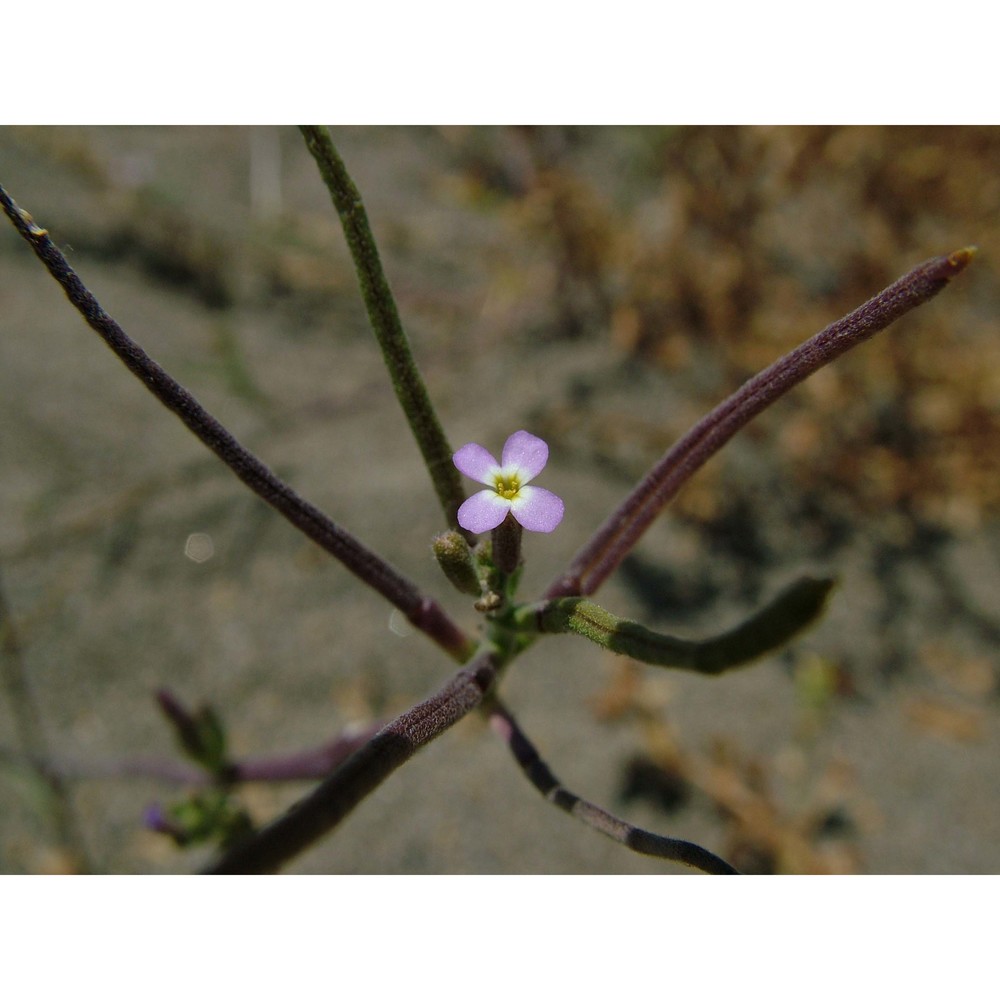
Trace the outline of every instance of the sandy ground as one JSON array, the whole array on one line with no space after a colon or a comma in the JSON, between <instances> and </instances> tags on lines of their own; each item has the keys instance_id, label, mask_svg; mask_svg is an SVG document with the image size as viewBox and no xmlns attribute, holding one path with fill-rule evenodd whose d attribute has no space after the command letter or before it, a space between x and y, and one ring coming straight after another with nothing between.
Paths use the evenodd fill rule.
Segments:
<instances>
[{"instance_id":1,"label":"sandy ground","mask_svg":"<svg viewBox=\"0 0 1000 1000\"><path fill-rule=\"evenodd\" d=\"M1000 870L1000 711L997 700L998 521L987 500L925 537L895 508L873 517L831 489L805 489L786 464L790 410L777 407L693 484L690 505L654 524L631 565L600 592L607 608L689 636L722 629L802 572L836 574L841 584L823 622L781 654L718 680L627 667L580 640L558 637L539 644L504 679L504 696L567 786L639 824L773 870L983 874ZM452 669L430 642L399 624L388 607L253 498L138 384L85 326L6 223L0 237L0 572L53 755L78 767L176 752L151 695L160 685L221 708L236 755L287 752L327 740L347 725L400 711L440 684ZM434 594L470 629L476 614L441 578L427 544L441 527L434 500L369 333L333 211L294 129L151 129L0 130L0 181L53 235L109 313L237 435L304 494ZM338 140L366 201L409 335L453 445L475 440L495 450L521 426L544 434L552 449L543 484L564 497L568 516L555 534L527 538L524 594L539 591L699 408L737 385L720 342L697 349L681 369L637 349L614 306L622 286L605 283L614 324L593 320L592 291L539 235L541 202L489 180L484 161L517 178L523 147L499 133L348 129ZM680 868L630 853L543 803L478 717L466 719L385 783L336 833L292 866L311 873L679 873ZM205 847L183 852L139 824L145 806L182 797L184 789L150 778L76 780L71 795L93 868L109 872L188 872L210 856ZM39 873L65 865L36 785L21 767L9 696L0 712L0 870ZM634 222L666 182L654 170L629 174L628 164L651 157L651 133L600 130L577 138L561 160ZM985 238L956 230L950 244L908 248L910 263L979 240L986 264L944 294L976 307L949 313L944 296L925 308L938 328L959 324L968 353L996 332L996 296ZM671 811L645 786L626 795L635 759L662 764L691 794ZM301 785L247 787L243 801L263 821L306 790ZM190 559L192 536L209 536L208 559ZM642 221L647 246L660 238L651 216ZM876 390L858 380L859 407Z\"/></svg>"}]
</instances>

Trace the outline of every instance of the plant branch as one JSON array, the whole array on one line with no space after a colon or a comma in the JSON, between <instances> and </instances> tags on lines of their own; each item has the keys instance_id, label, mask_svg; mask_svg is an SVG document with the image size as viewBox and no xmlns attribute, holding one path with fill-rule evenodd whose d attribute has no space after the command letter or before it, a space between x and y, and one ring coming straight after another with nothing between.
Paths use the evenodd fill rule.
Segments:
<instances>
[{"instance_id":1,"label":"plant branch","mask_svg":"<svg viewBox=\"0 0 1000 1000\"><path fill-rule=\"evenodd\" d=\"M549 598L592 594L611 574L682 485L740 429L789 390L822 367L936 295L970 263L976 248L968 247L924 262L842 319L835 322L755 376L699 422L667 452L577 554L566 571L551 584L546 594Z\"/></svg>"},{"instance_id":2,"label":"plant branch","mask_svg":"<svg viewBox=\"0 0 1000 1000\"><path fill-rule=\"evenodd\" d=\"M446 438L412 354L392 293L385 275L361 197L325 126L299 125L309 151L315 160L341 222L355 266L368 316L379 344L397 396L423 457L449 526L466 534L457 523L457 510L465 498L460 476L452 460L453 451Z\"/></svg>"},{"instance_id":3,"label":"plant branch","mask_svg":"<svg viewBox=\"0 0 1000 1000\"><path fill-rule=\"evenodd\" d=\"M0 747L0 760L14 764L27 764L65 781L140 778L149 778L169 783L201 788L218 784L218 777L194 764L171 757L134 757L87 761L55 758L44 759ZM243 784L253 782L273 783L314 780L320 780L365 744L383 727L383 723L375 723L356 730L346 730L335 738L316 747L284 754L253 756L231 761L225 776L228 784Z\"/></svg>"},{"instance_id":4,"label":"plant branch","mask_svg":"<svg viewBox=\"0 0 1000 1000\"><path fill-rule=\"evenodd\" d=\"M91 869L84 840L68 789L62 775L48 763L48 748L42 717L29 683L21 646L17 636L3 587L0 583L0 679L9 701L23 755L35 776L46 790L50 815L57 839L77 872L84 872Z\"/></svg>"},{"instance_id":5,"label":"plant branch","mask_svg":"<svg viewBox=\"0 0 1000 1000\"><path fill-rule=\"evenodd\" d=\"M14 225L65 292L71 303L131 372L246 484L249 488L317 544L343 563L349 570L396 606L417 629L421 630L459 662L465 662L472 649L471 641L435 601L425 595L396 569L296 493L204 409L191 394L145 353L102 308L49 237L48 232L35 224L28 213L20 209L0 185L0 203Z\"/></svg>"},{"instance_id":6,"label":"plant branch","mask_svg":"<svg viewBox=\"0 0 1000 1000\"><path fill-rule=\"evenodd\" d=\"M274 872L336 827L368 795L417 752L478 706L494 682L498 668L496 656L491 651L482 651L464 668L456 673L441 690L399 716L350 757L315 789L279 818L236 845L206 870L205 874L258 874Z\"/></svg>"},{"instance_id":7,"label":"plant branch","mask_svg":"<svg viewBox=\"0 0 1000 1000\"><path fill-rule=\"evenodd\" d=\"M504 740L521 769L546 800L608 837L636 852L681 863L710 874L740 874L737 870L722 859L694 843L661 836L634 826L578 796L564 787L541 758L537 749L530 741L513 716L498 700L494 699L489 709L490 726Z\"/></svg>"}]
</instances>

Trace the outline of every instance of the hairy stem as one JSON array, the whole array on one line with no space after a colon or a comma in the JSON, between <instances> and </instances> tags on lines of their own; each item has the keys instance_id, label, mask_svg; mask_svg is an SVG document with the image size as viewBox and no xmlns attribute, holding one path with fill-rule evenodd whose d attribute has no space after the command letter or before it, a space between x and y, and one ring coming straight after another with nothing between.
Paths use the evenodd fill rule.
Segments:
<instances>
[{"instance_id":1,"label":"hairy stem","mask_svg":"<svg viewBox=\"0 0 1000 1000\"><path fill-rule=\"evenodd\" d=\"M410 622L461 663L471 654L471 641L434 600L428 597L396 569L295 492L206 411L191 394L145 353L102 308L49 237L46 229L38 227L0 185L0 203L14 225L65 292L71 303L133 374L250 488L286 519L404 613Z\"/></svg>"},{"instance_id":2,"label":"hairy stem","mask_svg":"<svg viewBox=\"0 0 1000 1000\"><path fill-rule=\"evenodd\" d=\"M805 378L881 330L906 313L932 298L969 264L976 249L971 246L924 262L842 319L835 322L755 376L699 422L667 452L577 554L566 571L551 584L545 596L551 597L593 594L631 550L649 526L686 481L742 427Z\"/></svg>"},{"instance_id":3,"label":"hairy stem","mask_svg":"<svg viewBox=\"0 0 1000 1000\"><path fill-rule=\"evenodd\" d=\"M541 758L538 751L520 727L514 717L499 701L494 699L489 710L490 726L504 740L521 769L546 800L608 837L636 852L678 862L711 874L740 874L737 870L722 859L696 844L678 839L664 837L634 826L578 796L564 787Z\"/></svg>"},{"instance_id":4,"label":"hairy stem","mask_svg":"<svg viewBox=\"0 0 1000 1000\"><path fill-rule=\"evenodd\" d=\"M418 751L440 735L479 705L495 680L498 665L492 652L484 651L479 654L437 693L405 712L386 726L370 741L350 757L314 790L282 816L235 846L206 870L205 874L258 874L274 872L336 827L368 795Z\"/></svg>"},{"instance_id":5,"label":"hairy stem","mask_svg":"<svg viewBox=\"0 0 1000 1000\"><path fill-rule=\"evenodd\" d=\"M341 222L356 269L363 298L373 330L378 341L398 399L423 457L449 526L465 534L457 523L457 510L465 498L460 476L452 461L453 452L447 440L413 356L390 288L382 267L378 251L361 197L325 127L303 125L300 129L315 160Z\"/></svg>"}]
</instances>

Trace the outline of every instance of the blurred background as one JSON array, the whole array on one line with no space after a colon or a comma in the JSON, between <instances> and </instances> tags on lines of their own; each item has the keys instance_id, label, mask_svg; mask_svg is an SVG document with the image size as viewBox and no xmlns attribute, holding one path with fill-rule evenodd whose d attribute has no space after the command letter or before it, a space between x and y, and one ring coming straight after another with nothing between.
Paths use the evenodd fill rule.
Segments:
<instances>
[{"instance_id":1,"label":"blurred background","mask_svg":"<svg viewBox=\"0 0 1000 1000\"><path fill-rule=\"evenodd\" d=\"M694 478L597 598L609 610L688 637L726 630L801 573L835 574L841 583L821 624L780 654L718 680L656 671L563 636L540 643L512 667L502 691L558 776L576 792L654 831L696 840L749 872L985 873L1000 870L1000 662L1000 340L997 336L1000 130L993 128L347 128L333 134L364 198L403 320L453 446L474 440L494 450L523 426L551 444L544 485L563 496L568 515L554 535L526 537L525 598L543 589L632 484L687 427L746 378L925 259L973 243L981 249L971 268L934 300L812 379L763 415ZM141 825L144 809L183 800L190 789L168 777L178 751L153 696L160 686L220 711L234 756L290 753L404 709L442 683L452 669L431 644L250 494L131 377L84 323L8 224L0 233L0 578L8 625L0 702L0 871L191 871L212 854L207 845L184 852ZM269 466L475 627L468 601L448 590L428 547L442 523L371 336L335 212L295 128L2 128L0 181L51 235L110 314ZM629 853L544 803L479 719L469 717L399 771L334 834L292 866L300 872L480 872L679 873L683 869ZM246 785L238 802L263 823L309 786ZM24 758L42 740L65 787L59 799Z\"/></svg>"}]
</instances>

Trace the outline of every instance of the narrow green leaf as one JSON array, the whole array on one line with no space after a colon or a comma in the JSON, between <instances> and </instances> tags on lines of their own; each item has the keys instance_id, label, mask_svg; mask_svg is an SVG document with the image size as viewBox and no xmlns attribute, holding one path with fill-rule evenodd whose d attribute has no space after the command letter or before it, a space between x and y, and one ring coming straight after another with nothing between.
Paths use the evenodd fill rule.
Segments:
<instances>
[{"instance_id":1,"label":"narrow green leaf","mask_svg":"<svg viewBox=\"0 0 1000 1000\"><path fill-rule=\"evenodd\" d=\"M198 734L199 745L198 761L210 772L218 775L227 768L227 748L225 728L219 715L210 705L204 705L195 714L194 719Z\"/></svg>"},{"instance_id":2,"label":"narrow green leaf","mask_svg":"<svg viewBox=\"0 0 1000 1000\"><path fill-rule=\"evenodd\" d=\"M181 748L185 754L216 777L224 777L228 768L226 732L220 716L212 706L204 705L192 712L168 689L162 688L156 694L158 705L172 726Z\"/></svg>"}]
</instances>

